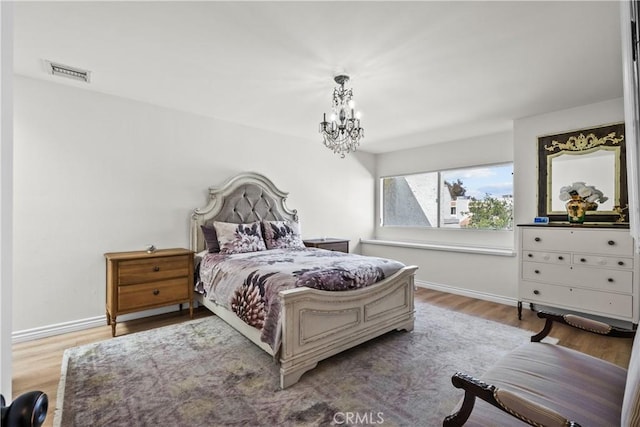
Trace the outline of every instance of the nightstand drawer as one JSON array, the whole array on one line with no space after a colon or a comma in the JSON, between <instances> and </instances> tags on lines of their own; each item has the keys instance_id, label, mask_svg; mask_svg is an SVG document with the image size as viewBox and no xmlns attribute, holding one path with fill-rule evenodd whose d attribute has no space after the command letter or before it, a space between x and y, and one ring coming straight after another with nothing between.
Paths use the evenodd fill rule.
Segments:
<instances>
[{"instance_id":1,"label":"nightstand drawer","mask_svg":"<svg viewBox=\"0 0 640 427\"><path fill-rule=\"evenodd\" d=\"M327 243L320 245L317 246L317 248L333 251L348 252L348 243L344 243L340 242L342 243Z\"/></svg>"},{"instance_id":2,"label":"nightstand drawer","mask_svg":"<svg viewBox=\"0 0 640 427\"><path fill-rule=\"evenodd\" d=\"M152 306L159 305L180 300L188 300L190 291L189 280L187 277L140 284L125 285L118 287L118 310L123 311Z\"/></svg>"},{"instance_id":3,"label":"nightstand drawer","mask_svg":"<svg viewBox=\"0 0 640 427\"><path fill-rule=\"evenodd\" d=\"M307 239L303 241L305 246L315 248L348 253L349 251L349 240L344 239L328 238L321 239Z\"/></svg>"},{"instance_id":4,"label":"nightstand drawer","mask_svg":"<svg viewBox=\"0 0 640 427\"><path fill-rule=\"evenodd\" d=\"M139 259L123 261L119 262L118 275L118 285L124 285L154 281L179 277L184 277L189 275L189 264L191 261L188 255L183 256L161 257L145 259Z\"/></svg>"}]
</instances>

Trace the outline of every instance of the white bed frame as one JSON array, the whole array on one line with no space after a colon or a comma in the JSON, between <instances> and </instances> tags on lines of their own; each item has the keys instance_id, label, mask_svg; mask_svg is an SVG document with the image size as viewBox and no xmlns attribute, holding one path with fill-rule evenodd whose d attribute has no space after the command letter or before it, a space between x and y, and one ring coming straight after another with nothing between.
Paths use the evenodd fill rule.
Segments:
<instances>
[{"instance_id":1,"label":"white bed frame","mask_svg":"<svg viewBox=\"0 0 640 427\"><path fill-rule=\"evenodd\" d=\"M282 312L282 346L276 353L265 343L260 340L260 332L242 321L232 312L196 293L196 300L213 312L268 353L280 359L280 384L283 389L296 383L305 372L315 367L319 361L395 329L411 331L414 325L414 277L417 266L407 266L384 280L368 287L351 291L331 292L302 287L280 292ZM200 225L210 224L214 221L242 223L260 220L288 220L298 222L297 210L288 210L285 203L288 193L280 191L267 177L254 173L243 173L230 179L220 187L210 187L208 205L194 211L191 218L191 249L198 253L206 248Z\"/></svg>"}]
</instances>

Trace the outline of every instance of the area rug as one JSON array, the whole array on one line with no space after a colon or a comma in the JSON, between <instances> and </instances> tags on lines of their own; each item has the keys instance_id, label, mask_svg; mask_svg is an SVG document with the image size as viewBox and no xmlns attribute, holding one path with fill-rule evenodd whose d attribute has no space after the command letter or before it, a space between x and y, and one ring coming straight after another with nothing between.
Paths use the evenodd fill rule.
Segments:
<instances>
[{"instance_id":1,"label":"area rug","mask_svg":"<svg viewBox=\"0 0 640 427\"><path fill-rule=\"evenodd\" d=\"M279 389L279 367L272 358L217 317L212 316L65 350L54 422L54 426L267 426L380 425L391 426L440 426L444 417L452 412L463 393L451 385L450 377L459 370L479 376L505 353L528 340L531 334L523 330L417 302L415 328L412 332L394 331L323 361L314 369L304 374L298 383L284 390Z\"/></svg>"}]
</instances>

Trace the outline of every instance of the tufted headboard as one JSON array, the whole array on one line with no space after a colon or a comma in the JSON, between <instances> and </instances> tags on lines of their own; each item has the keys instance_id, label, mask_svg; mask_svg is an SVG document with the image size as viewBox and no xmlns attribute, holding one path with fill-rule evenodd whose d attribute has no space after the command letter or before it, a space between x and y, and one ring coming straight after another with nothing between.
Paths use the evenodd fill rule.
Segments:
<instances>
[{"instance_id":1,"label":"tufted headboard","mask_svg":"<svg viewBox=\"0 0 640 427\"><path fill-rule=\"evenodd\" d=\"M207 224L211 224L215 221L238 223L246 223L261 220L286 220L298 222L297 210L288 210L285 203L288 193L280 190L265 176L251 172L246 172L235 176L226 181L221 187L209 187L209 200L206 206L195 209L191 216L190 235L190 246L193 251L198 252L205 249L205 244L201 226Z\"/></svg>"}]
</instances>

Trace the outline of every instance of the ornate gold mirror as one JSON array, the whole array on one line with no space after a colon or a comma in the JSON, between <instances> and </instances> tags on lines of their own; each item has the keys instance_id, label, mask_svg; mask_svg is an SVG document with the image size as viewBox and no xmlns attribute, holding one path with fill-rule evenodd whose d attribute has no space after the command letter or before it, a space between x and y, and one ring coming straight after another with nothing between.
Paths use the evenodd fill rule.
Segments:
<instances>
[{"instance_id":1,"label":"ornate gold mirror","mask_svg":"<svg viewBox=\"0 0 640 427\"><path fill-rule=\"evenodd\" d=\"M565 205L572 195L578 193L587 206L585 218L586 222L628 222L628 204L624 131L624 123L618 123L589 129L584 129L553 135L542 136L538 138L538 216L546 216L552 221L568 221L567 212Z\"/></svg>"}]
</instances>

